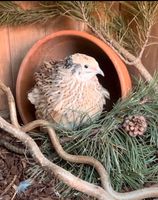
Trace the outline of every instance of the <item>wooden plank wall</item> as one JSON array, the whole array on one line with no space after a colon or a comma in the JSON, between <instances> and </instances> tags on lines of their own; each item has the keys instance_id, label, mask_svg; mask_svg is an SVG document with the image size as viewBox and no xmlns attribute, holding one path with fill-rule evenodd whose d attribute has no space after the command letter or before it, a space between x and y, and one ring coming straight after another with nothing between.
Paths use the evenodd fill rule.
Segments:
<instances>
[{"instance_id":1,"label":"wooden plank wall","mask_svg":"<svg viewBox=\"0 0 158 200\"><path fill-rule=\"evenodd\" d=\"M13 28L12 27L0 28L0 78L6 85L10 87L15 96L15 90L16 80L19 68L22 61L27 52L32 46L33 44L41 38L53 32L64 29L69 29L84 30L84 27L82 23L78 23L68 19L60 17L50 23L43 25L34 25L20 26ZM149 47L144 56L143 60L147 67L149 71L153 74L156 68L158 70L158 44L153 46ZM7 107L7 102L5 97L0 90L0 110L5 110ZM154 26L152 35L158 36L158 26ZM30 7L33 2L23 2L24 9ZM131 68L130 72L138 73L133 69ZM21 3L20 1L17 3Z\"/></svg>"}]
</instances>

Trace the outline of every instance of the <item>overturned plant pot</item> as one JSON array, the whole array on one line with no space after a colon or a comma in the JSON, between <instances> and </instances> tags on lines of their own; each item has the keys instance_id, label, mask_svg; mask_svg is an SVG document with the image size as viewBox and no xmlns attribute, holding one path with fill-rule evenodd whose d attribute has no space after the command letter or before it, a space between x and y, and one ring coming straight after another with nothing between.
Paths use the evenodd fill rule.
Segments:
<instances>
[{"instance_id":1,"label":"overturned plant pot","mask_svg":"<svg viewBox=\"0 0 158 200\"><path fill-rule=\"evenodd\" d=\"M34 107L27 98L28 93L34 84L33 74L44 61L48 61L51 59L57 60L62 59L69 55L76 53L81 53L86 54L93 57L99 62L100 68L104 71L105 77L99 76L98 74L98 79L103 86L109 90L111 99L107 104L105 109L109 111L119 98L124 98L128 93L131 89L131 80L128 72L125 65L117 55L110 47L100 40L94 36L84 32L73 30L63 30L65 31L60 31L47 36L37 42L29 51L25 57L20 67L17 79L16 88L16 97L17 105L19 112L24 124L25 124L35 119L35 112Z\"/></svg>"}]
</instances>

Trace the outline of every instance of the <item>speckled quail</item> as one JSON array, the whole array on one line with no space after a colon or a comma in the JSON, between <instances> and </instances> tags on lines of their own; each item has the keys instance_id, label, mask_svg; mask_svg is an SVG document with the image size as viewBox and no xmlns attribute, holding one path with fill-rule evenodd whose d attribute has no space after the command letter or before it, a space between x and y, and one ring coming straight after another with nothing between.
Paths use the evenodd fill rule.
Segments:
<instances>
[{"instance_id":1,"label":"speckled quail","mask_svg":"<svg viewBox=\"0 0 158 200\"><path fill-rule=\"evenodd\" d=\"M34 104L36 111L36 119L43 119L57 123L63 126L67 129L71 129L87 122L88 119L94 119L98 118L103 110L103 107L106 102L106 98L109 98L109 93L99 82L96 74L100 74L104 76L103 72L100 68L98 62L92 57L84 54L76 53L69 56L62 60L45 62L34 75L35 80L35 84L32 90L28 94L28 98L32 104Z\"/></svg>"}]
</instances>

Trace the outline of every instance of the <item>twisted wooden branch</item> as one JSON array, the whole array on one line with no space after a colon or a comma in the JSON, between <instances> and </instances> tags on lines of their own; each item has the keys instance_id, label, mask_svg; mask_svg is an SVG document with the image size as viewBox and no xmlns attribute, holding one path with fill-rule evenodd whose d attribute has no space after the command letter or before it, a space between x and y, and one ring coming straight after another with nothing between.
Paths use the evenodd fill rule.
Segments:
<instances>
[{"instance_id":1,"label":"twisted wooden branch","mask_svg":"<svg viewBox=\"0 0 158 200\"><path fill-rule=\"evenodd\" d=\"M11 91L9 87L6 87L0 80L0 89L6 94L8 102L10 114L11 123L18 128L20 127L19 123L18 122L17 116L16 107L15 103L14 98Z\"/></svg>"},{"instance_id":2,"label":"twisted wooden branch","mask_svg":"<svg viewBox=\"0 0 158 200\"><path fill-rule=\"evenodd\" d=\"M83 156L71 155L65 152L60 144L60 143L54 130L47 121L42 120L38 120L31 122L21 128L17 119L15 103L13 96L9 88L7 88L0 80L0 87L6 94L8 98L9 107L10 111L11 124L9 123L0 116L0 127L7 132L11 134L25 144L36 161L43 167L50 171L54 175L61 180L66 184L73 188L86 194L94 197L100 200L139 200L150 197L158 197L158 187L146 188L130 192L122 193L115 192L112 187L106 171L102 164L97 160L91 157L87 156ZM101 181L103 188L87 182L73 175L69 172L48 160L41 152L39 148L35 142L30 136L25 133L39 126L45 127L48 131L49 136L53 145L59 156L68 161L78 163L88 164L94 166L97 171L101 177Z\"/></svg>"}]
</instances>

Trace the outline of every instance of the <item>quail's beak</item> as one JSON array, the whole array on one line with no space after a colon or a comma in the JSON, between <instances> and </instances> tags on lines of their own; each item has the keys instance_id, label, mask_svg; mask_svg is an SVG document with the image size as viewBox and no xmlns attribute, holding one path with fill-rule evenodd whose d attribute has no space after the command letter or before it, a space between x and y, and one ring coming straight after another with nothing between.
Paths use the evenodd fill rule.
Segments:
<instances>
[{"instance_id":1,"label":"quail's beak","mask_svg":"<svg viewBox=\"0 0 158 200\"><path fill-rule=\"evenodd\" d=\"M103 76L105 76L103 71L99 68L97 71L97 74L99 74Z\"/></svg>"}]
</instances>

